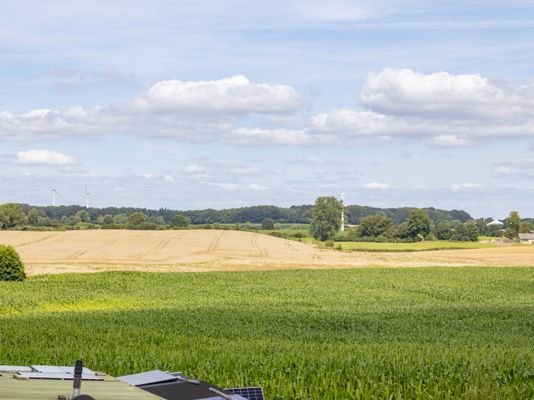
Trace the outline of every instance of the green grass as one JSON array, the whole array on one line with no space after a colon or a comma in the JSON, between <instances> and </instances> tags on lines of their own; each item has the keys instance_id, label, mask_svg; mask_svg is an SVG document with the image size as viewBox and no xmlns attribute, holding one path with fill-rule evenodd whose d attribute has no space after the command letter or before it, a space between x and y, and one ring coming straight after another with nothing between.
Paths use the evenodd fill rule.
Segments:
<instances>
[{"instance_id":1,"label":"green grass","mask_svg":"<svg viewBox=\"0 0 534 400\"><path fill-rule=\"evenodd\" d=\"M23 283L0 283L0 364L70 364L80 356L89 367L113 374L123 374L155 368L178 371L222 385L263 385L268 399L534 399L534 268L425 268L421 269L374 269L188 274L110 273L35 277Z\"/></svg>"},{"instance_id":2,"label":"green grass","mask_svg":"<svg viewBox=\"0 0 534 400\"><path fill-rule=\"evenodd\" d=\"M361 251L380 252L412 252L419 251L442 250L469 249L489 248L497 246L495 244L475 242L436 241L424 241L426 242L404 243L374 242L336 242L336 245L340 244L343 250Z\"/></svg>"}]
</instances>

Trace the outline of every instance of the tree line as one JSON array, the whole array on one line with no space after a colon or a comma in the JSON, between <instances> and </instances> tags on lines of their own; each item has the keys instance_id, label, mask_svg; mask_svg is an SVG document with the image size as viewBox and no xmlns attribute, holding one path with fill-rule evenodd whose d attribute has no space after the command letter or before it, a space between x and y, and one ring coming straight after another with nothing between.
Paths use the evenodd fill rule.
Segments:
<instances>
[{"instance_id":1,"label":"tree line","mask_svg":"<svg viewBox=\"0 0 534 400\"><path fill-rule=\"evenodd\" d=\"M344 232L340 232L343 204L334 197L319 197L316 201L312 214L311 231L314 238L323 241L328 240L345 241L369 241L386 242L436 240L471 241L477 241L479 236L506 237L515 240L520 232L534 231L534 221L528 219L522 220L517 211L511 211L503 226L490 224L493 220L489 218L471 219L433 219L427 209L410 209L404 221L397 222L385 212L381 212L361 218L358 226ZM464 216L455 210L453 215Z\"/></svg>"},{"instance_id":2,"label":"tree line","mask_svg":"<svg viewBox=\"0 0 534 400\"><path fill-rule=\"evenodd\" d=\"M26 222L33 226L54 226L61 225L70 226L82 222L100 225L125 225L130 215L134 213L141 213L145 215L147 223L152 223L158 225L171 225L174 217L178 214L188 218L191 224L242 224L246 223L259 224L266 219L270 219L277 223L311 224L313 205L297 205L285 208L269 205L224 209L220 210L210 209L181 211L164 208L157 210L152 209L123 207L89 208L76 205L64 206L33 206L26 204L17 204L27 218ZM382 214L391 218L394 223L399 224L406 220L412 208L377 208L355 205L345 206L346 223L354 225L360 224L361 220L369 215ZM456 210L449 211L432 208L424 208L433 222L460 220L464 222L472 218L466 211ZM20 224L26 223L22 219Z\"/></svg>"}]
</instances>

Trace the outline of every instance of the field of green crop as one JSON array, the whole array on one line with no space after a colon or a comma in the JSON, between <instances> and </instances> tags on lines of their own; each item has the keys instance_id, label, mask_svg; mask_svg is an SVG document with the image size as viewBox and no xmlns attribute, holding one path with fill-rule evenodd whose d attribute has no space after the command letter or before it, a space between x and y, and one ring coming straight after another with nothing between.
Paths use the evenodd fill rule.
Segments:
<instances>
[{"instance_id":1,"label":"field of green crop","mask_svg":"<svg viewBox=\"0 0 534 400\"><path fill-rule=\"evenodd\" d=\"M436 241L424 241L426 242L403 243L377 242L342 242L336 243L336 245L340 244L343 250L382 252L405 252L420 251L443 250L470 249L489 248L497 246L495 244L475 242Z\"/></svg>"},{"instance_id":2,"label":"field of green crop","mask_svg":"<svg viewBox=\"0 0 534 400\"><path fill-rule=\"evenodd\" d=\"M422 268L418 269L368 269L190 274L116 273L40 276L21 283L0 283L0 364L70 364L81 356L87 366L113 374L122 374L156 368L181 372L222 385L264 385L267 399L534 399L534 268Z\"/></svg>"}]
</instances>

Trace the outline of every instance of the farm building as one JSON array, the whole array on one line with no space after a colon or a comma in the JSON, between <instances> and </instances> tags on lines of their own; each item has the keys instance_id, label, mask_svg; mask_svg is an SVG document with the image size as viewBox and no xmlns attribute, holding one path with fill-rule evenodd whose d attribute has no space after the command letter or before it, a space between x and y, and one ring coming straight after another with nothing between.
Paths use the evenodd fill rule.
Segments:
<instances>
[{"instance_id":1,"label":"farm building","mask_svg":"<svg viewBox=\"0 0 534 400\"><path fill-rule=\"evenodd\" d=\"M525 244L534 244L534 233L532 232L530 233L520 233L519 236L520 243Z\"/></svg>"},{"instance_id":2,"label":"farm building","mask_svg":"<svg viewBox=\"0 0 534 400\"><path fill-rule=\"evenodd\" d=\"M169 373L156 370L116 378L103 373L80 367L65 367L34 365L30 367L0 365L0 399L5 400L151 400L263 400L263 392L261 387L224 389L199 380L190 379L179 373Z\"/></svg>"}]
</instances>

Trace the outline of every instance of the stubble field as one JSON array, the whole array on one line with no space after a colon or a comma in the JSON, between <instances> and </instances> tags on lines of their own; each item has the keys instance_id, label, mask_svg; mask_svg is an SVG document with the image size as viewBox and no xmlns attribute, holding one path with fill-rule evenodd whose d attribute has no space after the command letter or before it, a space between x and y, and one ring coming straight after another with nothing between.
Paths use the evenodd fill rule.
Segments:
<instances>
[{"instance_id":1,"label":"stubble field","mask_svg":"<svg viewBox=\"0 0 534 400\"><path fill-rule=\"evenodd\" d=\"M21 255L30 275L70 272L91 272L120 270L143 271L221 271L268 270L306 268L345 268L371 266L398 267L444 266L534 266L534 246L510 246L473 249L408 252L397 251L393 253L369 251L354 252L350 251L342 252L330 249L320 249L313 245L255 233L225 230L134 231L120 230L93 230L89 231L43 232L0 232L0 243L12 244Z\"/></svg>"}]
</instances>

